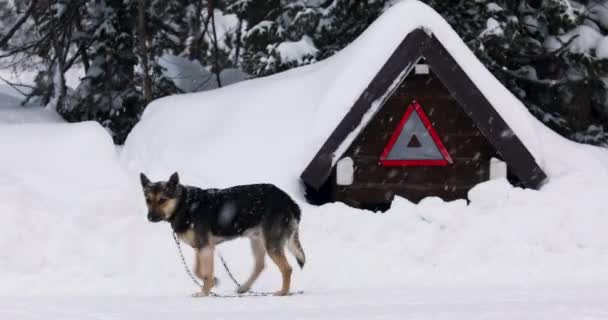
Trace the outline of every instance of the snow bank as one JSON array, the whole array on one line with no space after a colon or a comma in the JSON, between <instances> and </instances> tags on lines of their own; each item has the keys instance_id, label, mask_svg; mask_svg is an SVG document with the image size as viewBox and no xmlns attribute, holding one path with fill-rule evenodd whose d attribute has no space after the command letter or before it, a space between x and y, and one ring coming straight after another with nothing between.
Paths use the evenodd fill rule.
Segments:
<instances>
[{"instance_id":1,"label":"snow bank","mask_svg":"<svg viewBox=\"0 0 608 320\"><path fill-rule=\"evenodd\" d=\"M294 272L294 287L312 292L338 291L348 288L381 290L397 287L456 285L520 284L531 285L570 283L608 284L608 238L604 230L608 220L604 197L608 192L608 151L569 142L544 127L529 114L521 103L497 82L435 12L418 2L406 1L389 10L348 48L326 61L270 77L242 82L219 90L160 99L151 104L117 156L109 137L98 124L55 124L0 127L0 210L6 217L0 228L0 295L65 293L70 294L184 294L193 289L176 254L167 224L148 224L137 174L142 170L155 179L165 179L177 169L186 183L209 187L221 187L254 182L273 182L288 191L301 205L304 212L300 236L309 260L303 272ZM463 201L445 202L431 197L416 205L399 198L385 215L375 215L339 204L316 207L305 204L297 177L404 36L423 25L442 41L528 147L551 178L541 191L516 189L503 180L491 180L470 191L470 205ZM247 241L235 241L219 247L239 279L244 279L253 266ZM280 282L278 272L270 263L255 289L275 290ZM218 290L226 292L233 288L218 264L218 276L224 281Z\"/></svg>"},{"instance_id":2,"label":"snow bank","mask_svg":"<svg viewBox=\"0 0 608 320\"><path fill-rule=\"evenodd\" d=\"M50 284L45 279L59 272L58 281L52 286L61 286L63 281L79 274L93 272L99 274L112 272L110 266L126 257L117 256L111 251L114 245L108 241L125 236L124 231L114 235L117 225L112 218L121 214L125 202L123 196L130 182L117 160L116 149L108 133L94 121L76 124L29 124L0 126L0 143L2 150L0 157L0 208L4 223L0 224L0 281L5 287L2 292L33 292ZM34 284L26 288L26 284L20 281L23 277L35 279Z\"/></svg>"},{"instance_id":3,"label":"snow bank","mask_svg":"<svg viewBox=\"0 0 608 320\"><path fill-rule=\"evenodd\" d=\"M116 181L118 173L123 172L116 160L116 151L111 139L105 130L95 122L84 122L76 124L29 124L0 126L0 143L3 147L0 159L0 177L6 179L15 178L14 183L21 184L31 187L31 191L39 190L41 194L59 201L58 197L63 197L67 194L80 194L84 190L100 190L120 182ZM11 183L6 183L2 185L11 185Z\"/></svg>"}]
</instances>

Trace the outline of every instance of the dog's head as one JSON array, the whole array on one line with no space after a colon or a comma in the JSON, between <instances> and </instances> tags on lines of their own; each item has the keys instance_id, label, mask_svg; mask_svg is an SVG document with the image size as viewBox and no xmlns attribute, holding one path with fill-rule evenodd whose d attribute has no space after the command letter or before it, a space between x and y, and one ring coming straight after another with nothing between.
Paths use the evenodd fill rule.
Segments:
<instances>
[{"instance_id":1,"label":"dog's head","mask_svg":"<svg viewBox=\"0 0 608 320\"><path fill-rule=\"evenodd\" d=\"M179 203L179 199L182 191L177 171L171 175L168 181L151 182L143 173L140 174L140 178L148 210L148 220L151 222L156 222L170 220L176 212Z\"/></svg>"}]
</instances>

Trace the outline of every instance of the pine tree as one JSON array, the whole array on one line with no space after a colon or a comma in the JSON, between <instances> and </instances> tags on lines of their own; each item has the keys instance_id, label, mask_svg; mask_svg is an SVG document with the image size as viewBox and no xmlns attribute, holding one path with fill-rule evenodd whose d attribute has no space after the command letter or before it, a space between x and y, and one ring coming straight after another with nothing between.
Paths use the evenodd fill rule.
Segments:
<instances>
[{"instance_id":1,"label":"pine tree","mask_svg":"<svg viewBox=\"0 0 608 320\"><path fill-rule=\"evenodd\" d=\"M276 73L281 71L280 64L281 66L280 56L277 50L278 45L285 40L284 30L275 21L265 20L260 22L247 31L244 36L243 70L254 77L258 77Z\"/></svg>"},{"instance_id":2,"label":"pine tree","mask_svg":"<svg viewBox=\"0 0 608 320\"><path fill-rule=\"evenodd\" d=\"M316 53L296 58L282 56L281 49L282 44L305 40L313 48L312 53L317 51L312 38L318 23L319 10L317 6L309 7L305 1L299 0L292 0L288 1L271 1L266 4L266 10L252 9L245 10L241 14L247 22L247 28L243 37L244 42L243 63L242 67L244 71L254 76L264 76L306 64L316 62ZM247 2L250 8L256 3Z\"/></svg>"},{"instance_id":3,"label":"pine tree","mask_svg":"<svg viewBox=\"0 0 608 320\"><path fill-rule=\"evenodd\" d=\"M262 76L311 63L330 56L347 45L358 36L380 15L386 4L386 0L371 0L363 1L341 0L311 1L301 0L286 0L275 4L275 8L261 18L252 20L260 22L249 26L245 35L244 70L254 76ZM300 57L294 57L288 49L289 45L296 43L309 47Z\"/></svg>"},{"instance_id":4,"label":"pine tree","mask_svg":"<svg viewBox=\"0 0 608 320\"><path fill-rule=\"evenodd\" d=\"M131 129L138 120L144 106L141 92L137 89L138 85L135 81L135 66L138 62L134 52L134 38L136 5L135 0L108 0L104 1L89 1L87 7L88 15L85 24L86 34L90 35L90 40L94 43L89 50L90 67L77 90L73 105L68 109L62 112L63 116L70 121L96 120L109 130L116 143L122 143Z\"/></svg>"},{"instance_id":5,"label":"pine tree","mask_svg":"<svg viewBox=\"0 0 608 320\"><path fill-rule=\"evenodd\" d=\"M348 0L331 0L324 2L322 6L323 10L315 39L319 46L322 57L327 57L342 49L360 35L382 12L386 5L387 1L383 0L352 1Z\"/></svg>"},{"instance_id":6,"label":"pine tree","mask_svg":"<svg viewBox=\"0 0 608 320\"><path fill-rule=\"evenodd\" d=\"M442 14L494 75L522 101L543 122L561 134L577 140L599 144L608 142L608 137L601 128L608 128L607 91L603 80L608 70L608 61L594 56L595 52L577 49L576 44L578 32L605 33L598 25L588 19L589 8L584 6L576 7L568 0L520 1L463 1L448 2L431 0L430 4Z\"/></svg>"},{"instance_id":7,"label":"pine tree","mask_svg":"<svg viewBox=\"0 0 608 320\"><path fill-rule=\"evenodd\" d=\"M142 83L142 93L146 104L157 98L178 93L179 89L175 85L173 81L165 76L165 69L160 65L160 60L164 54L169 53L178 54L184 50L184 45L187 36L187 32L183 13L186 9L186 0L167 1L159 0L138 0L138 21L135 51L142 71L136 73L136 83Z\"/></svg>"}]
</instances>

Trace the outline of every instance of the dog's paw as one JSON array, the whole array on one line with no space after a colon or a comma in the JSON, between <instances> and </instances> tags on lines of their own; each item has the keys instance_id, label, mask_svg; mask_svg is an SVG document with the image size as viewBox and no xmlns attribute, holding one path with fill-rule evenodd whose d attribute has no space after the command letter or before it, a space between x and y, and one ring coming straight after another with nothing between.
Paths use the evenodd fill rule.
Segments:
<instances>
[{"instance_id":1,"label":"dog's paw","mask_svg":"<svg viewBox=\"0 0 608 320\"><path fill-rule=\"evenodd\" d=\"M282 291L278 291L273 294L275 296L286 296L290 293L287 291L286 291L280 290Z\"/></svg>"},{"instance_id":2,"label":"dog's paw","mask_svg":"<svg viewBox=\"0 0 608 320\"><path fill-rule=\"evenodd\" d=\"M239 294L243 294L249 291L250 288L251 287L242 285L238 287L236 292Z\"/></svg>"},{"instance_id":3,"label":"dog's paw","mask_svg":"<svg viewBox=\"0 0 608 320\"><path fill-rule=\"evenodd\" d=\"M191 295L191 297L196 298L200 298L210 296L208 295L210 294L206 293L199 291L200 292L196 292Z\"/></svg>"}]
</instances>

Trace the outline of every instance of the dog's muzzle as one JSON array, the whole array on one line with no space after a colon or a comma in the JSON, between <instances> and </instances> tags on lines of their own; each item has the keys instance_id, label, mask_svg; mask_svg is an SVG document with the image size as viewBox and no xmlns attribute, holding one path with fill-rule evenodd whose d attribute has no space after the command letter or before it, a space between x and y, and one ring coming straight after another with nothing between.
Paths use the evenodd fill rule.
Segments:
<instances>
[{"instance_id":1,"label":"dog's muzzle","mask_svg":"<svg viewBox=\"0 0 608 320\"><path fill-rule=\"evenodd\" d=\"M163 220L162 216L158 214L153 212L149 212L147 217L150 222L159 222Z\"/></svg>"}]
</instances>

